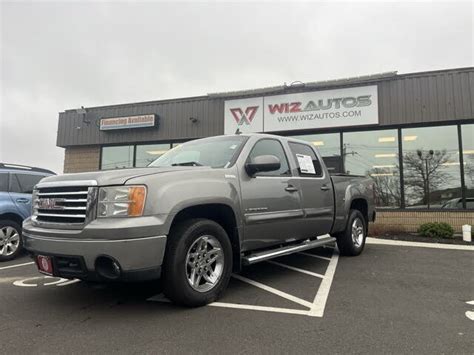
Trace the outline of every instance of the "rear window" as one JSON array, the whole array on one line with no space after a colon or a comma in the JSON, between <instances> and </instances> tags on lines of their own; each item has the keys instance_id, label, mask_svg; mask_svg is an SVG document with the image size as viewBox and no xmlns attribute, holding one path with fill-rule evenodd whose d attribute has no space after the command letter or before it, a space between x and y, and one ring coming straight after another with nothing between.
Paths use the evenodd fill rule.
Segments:
<instances>
[{"instance_id":1,"label":"rear window","mask_svg":"<svg viewBox=\"0 0 474 355\"><path fill-rule=\"evenodd\" d=\"M307 145L303 144L290 142L289 145L292 152L295 160L298 166L298 171L300 176L313 177L319 177L323 175L322 168L320 163L315 153L311 147Z\"/></svg>"},{"instance_id":2,"label":"rear window","mask_svg":"<svg viewBox=\"0 0 474 355\"><path fill-rule=\"evenodd\" d=\"M11 174L12 176L11 192L24 193L31 194L35 185L42 179L46 176L40 175L26 174L14 173L16 174Z\"/></svg>"},{"instance_id":3,"label":"rear window","mask_svg":"<svg viewBox=\"0 0 474 355\"><path fill-rule=\"evenodd\" d=\"M8 173L1 173L0 171L0 192L8 192Z\"/></svg>"}]
</instances>

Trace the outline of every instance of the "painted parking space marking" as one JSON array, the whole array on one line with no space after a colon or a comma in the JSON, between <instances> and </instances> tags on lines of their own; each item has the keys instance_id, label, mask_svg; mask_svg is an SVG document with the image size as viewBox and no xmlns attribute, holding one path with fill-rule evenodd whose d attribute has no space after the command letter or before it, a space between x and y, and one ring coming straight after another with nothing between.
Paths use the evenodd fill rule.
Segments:
<instances>
[{"instance_id":1,"label":"painted parking space marking","mask_svg":"<svg viewBox=\"0 0 474 355\"><path fill-rule=\"evenodd\" d=\"M63 278L50 276L33 276L35 277L30 277L23 279L17 280L13 282L13 286L24 287L52 286L54 285L59 286L64 286L73 284L78 282L81 280L75 279L71 280ZM48 280L50 282L44 282Z\"/></svg>"},{"instance_id":2,"label":"painted parking space marking","mask_svg":"<svg viewBox=\"0 0 474 355\"><path fill-rule=\"evenodd\" d=\"M61 286L66 286L80 282L82 281L79 279L74 279L72 280L71 280L61 283L56 286L58 286L63 287Z\"/></svg>"},{"instance_id":3,"label":"painted parking space marking","mask_svg":"<svg viewBox=\"0 0 474 355\"><path fill-rule=\"evenodd\" d=\"M234 274L233 277L241 281L256 287L293 302L304 306L310 308L312 304L311 303L307 301L287 293L266 285L261 283L242 276L240 275Z\"/></svg>"},{"instance_id":4,"label":"painted parking space marking","mask_svg":"<svg viewBox=\"0 0 474 355\"><path fill-rule=\"evenodd\" d=\"M472 311L466 311L465 314L467 318L473 321L474 321L474 310ZM469 301L465 303L473 306L474 306L474 300L473 301Z\"/></svg>"},{"instance_id":5,"label":"painted parking space marking","mask_svg":"<svg viewBox=\"0 0 474 355\"><path fill-rule=\"evenodd\" d=\"M325 275L317 292L311 308L307 316L319 317L323 317L325 308L336 269L339 257L339 253L334 252L327 269Z\"/></svg>"},{"instance_id":6,"label":"painted parking space marking","mask_svg":"<svg viewBox=\"0 0 474 355\"><path fill-rule=\"evenodd\" d=\"M322 280L316 292L313 302L310 302L257 281L234 273L232 277L253 287L255 287L274 295L307 308L308 309L296 309L285 307L264 306L248 304L224 302L213 302L207 306L214 307L247 310L299 315L314 317L323 317L326 304L336 269L339 257L338 251L334 247L331 258L322 257L317 259L323 261L329 261L329 264L324 275L320 274L272 260L265 262L282 267ZM167 303L171 302L161 293L147 299L147 301L165 302ZM310 256L316 256L318 255L308 254ZM306 253L297 253L296 255Z\"/></svg>"},{"instance_id":7,"label":"painted parking space marking","mask_svg":"<svg viewBox=\"0 0 474 355\"><path fill-rule=\"evenodd\" d=\"M331 260L331 258L323 256L313 254L304 252L298 252L300 253L296 253L298 254L307 256L316 258L329 261Z\"/></svg>"},{"instance_id":8,"label":"painted parking space marking","mask_svg":"<svg viewBox=\"0 0 474 355\"><path fill-rule=\"evenodd\" d=\"M250 310L269 312L289 314L304 315L308 315L308 311L295 309L283 308L263 306L248 305L242 304L229 303L219 302L215 302L208 305L216 308L217 307L237 309Z\"/></svg>"},{"instance_id":9,"label":"painted parking space marking","mask_svg":"<svg viewBox=\"0 0 474 355\"><path fill-rule=\"evenodd\" d=\"M28 263L23 263L19 264L6 266L4 267L0 267L0 270L4 270L18 267L34 264L34 262L26 262Z\"/></svg>"},{"instance_id":10,"label":"painted parking space marking","mask_svg":"<svg viewBox=\"0 0 474 355\"><path fill-rule=\"evenodd\" d=\"M366 239L366 243L369 244L390 245L395 246L403 246L418 247L438 249L457 250L467 250L474 251L474 246L464 245L442 244L435 243L417 242L405 241L385 239L367 237Z\"/></svg>"},{"instance_id":11,"label":"painted parking space marking","mask_svg":"<svg viewBox=\"0 0 474 355\"><path fill-rule=\"evenodd\" d=\"M324 278L324 275L323 275L313 272L303 269L295 267L289 265L274 261L271 260L266 262L268 263L279 266L285 268L295 271L312 276L320 278Z\"/></svg>"}]
</instances>

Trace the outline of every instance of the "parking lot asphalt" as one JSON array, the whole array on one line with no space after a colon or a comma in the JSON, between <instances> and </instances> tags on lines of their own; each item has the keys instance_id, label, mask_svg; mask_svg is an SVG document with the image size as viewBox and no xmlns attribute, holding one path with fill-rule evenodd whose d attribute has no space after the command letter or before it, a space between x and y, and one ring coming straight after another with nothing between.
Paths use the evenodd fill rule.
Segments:
<instances>
[{"instance_id":1,"label":"parking lot asphalt","mask_svg":"<svg viewBox=\"0 0 474 355\"><path fill-rule=\"evenodd\" d=\"M474 350L474 322L467 315L474 307L466 302L474 301L474 250L451 250L370 243L361 256L349 258L341 257L331 248L321 248L248 267L239 275L234 276L226 293L216 304L194 309L173 306L162 297L160 282L116 285L92 285L41 276L27 257L0 264L0 353L240 353L443 353L472 354Z\"/></svg>"}]
</instances>

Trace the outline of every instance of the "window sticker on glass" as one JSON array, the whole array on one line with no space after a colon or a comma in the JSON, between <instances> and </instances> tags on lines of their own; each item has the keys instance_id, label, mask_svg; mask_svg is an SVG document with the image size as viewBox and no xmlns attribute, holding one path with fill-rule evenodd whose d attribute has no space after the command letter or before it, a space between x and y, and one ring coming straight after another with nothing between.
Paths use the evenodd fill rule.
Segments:
<instances>
[{"instance_id":1,"label":"window sticker on glass","mask_svg":"<svg viewBox=\"0 0 474 355\"><path fill-rule=\"evenodd\" d=\"M314 167L311 156L300 154L296 154L301 173L314 174L316 173Z\"/></svg>"},{"instance_id":2,"label":"window sticker on glass","mask_svg":"<svg viewBox=\"0 0 474 355\"><path fill-rule=\"evenodd\" d=\"M238 146L235 144L231 146L230 145L229 149L233 150Z\"/></svg>"}]
</instances>

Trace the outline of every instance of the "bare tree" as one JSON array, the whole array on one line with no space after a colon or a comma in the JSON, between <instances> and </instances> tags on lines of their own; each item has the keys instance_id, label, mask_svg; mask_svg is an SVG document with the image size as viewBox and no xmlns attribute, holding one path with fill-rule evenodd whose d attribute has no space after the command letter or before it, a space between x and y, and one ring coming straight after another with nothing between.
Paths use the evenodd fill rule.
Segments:
<instances>
[{"instance_id":1,"label":"bare tree","mask_svg":"<svg viewBox=\"0 0 474 355\"><path fill-rule=\"evenodd\" d=\"M385 175L374 170L368 172L368 175L373 179L375 183L376 195L376 202L377 206L389 206L393 207L400 206L401 200L400 177L397 175L393 176Z\"/></svg>"},{"instance_id":2,"label":"bare tree","mask_svg":"<svg viewBox=\"0 0 474 355\"><path fill-rule=\"evenodd\" d=\"M417 200L424 205L430 205L430 191L437 190L449 181L450 174L443 170L444 164L449 161L450 155L444 150L438 150L436 151L429 151L428 155L424 151L410 152L406 153L403 158L404 166L404 182L406 187L411 189L410 195L410 199Z\"/></svg>"}]
</instances>

